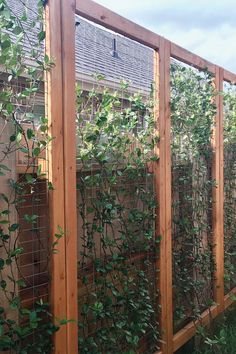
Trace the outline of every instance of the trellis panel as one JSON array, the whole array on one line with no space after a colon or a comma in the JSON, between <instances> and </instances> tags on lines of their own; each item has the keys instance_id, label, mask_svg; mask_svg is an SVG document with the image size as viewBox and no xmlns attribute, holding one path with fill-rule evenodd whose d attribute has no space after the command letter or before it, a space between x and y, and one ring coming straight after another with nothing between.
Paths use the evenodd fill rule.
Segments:
<instances>
[{"instance_id":1,"label":"trellis panel","mask_svg":"<svg viewBox=\"0 0 236 354\"><path fill-rule=\"evenodd\" d=\"M76 289L77 285L76 270L76 245L75 166L75 121L74 117L75 109L74 85L75 81L74 52L74 13L81 15L86 18L159 51L155 55L155 74L156 84L159 94L159 107L156 111L156 118L159 114L158 127L160 136L159 151L160 160L155 171L159 206L157 224L159 228L158 233L162 236L159 261L160 273L159 278L161 311L160 322L163 342L162 349L163 354L172 353L178 349L194 335L198 324L206 324L233 302L229 294L224 297L224 277L223 219L223 98L219 94L216 99L217 112L214 138L213 142L215 153L214 157L213 174L217 184L214 197L213 224L214 231L213 242L216 265L215 276L215 300L217 304L203 313L197 322L190 323L173 336L172 299L171 221L171 171L170 136L170 56L201 70L207 68L216 76L215 81L217 90L223 90L223 79L230 82L236 82L236 75L227 71L148 30L136 24L89 0L50 0L47 9L47 53L55 59L56 65L47 77L48 111L52 135L57 137L53 142L49 158L50 162L50 179L54 185L55 189L51 196L50 212L51 216L51 232L55 235L59 224L66 232L66 237L60 241L58 246L59 252L53 259L52 299L54 304L54 317L77 319L77 300ZM55 338L55 353L76 353L77 349L76 324L68 324L59 331ZM235 294L235 290L231 290L231 294Z\"/></svg>"}]
</instances>

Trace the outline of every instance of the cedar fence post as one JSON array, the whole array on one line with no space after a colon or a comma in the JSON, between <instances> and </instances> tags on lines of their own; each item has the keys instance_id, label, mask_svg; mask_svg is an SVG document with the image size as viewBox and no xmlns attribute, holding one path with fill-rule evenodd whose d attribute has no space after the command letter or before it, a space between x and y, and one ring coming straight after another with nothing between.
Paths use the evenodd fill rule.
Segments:
<instances>
[{"instance_id":1,"label":"cedar fence post","mask_svg":"<svg viewBox=\"0 0 236 354\"><path fill-rule=\"evenodd\" d=\"M46 103L50 134L54 138L49 149L48 159L49 163L49 181L53 183L54 190L50 192L49 198L50 218L50 232L54 241L59 226L66 233L59 241L57 247L58 253L52 256L52 263L51 300L54 319L73 319L74 321L62 326L55 335L54 342L54 354L76 354L78 350L77 319L77 241L76 190L76 146L75 113L75 0L49 0L46 9L46 54L54 61L55 65L47 75L46 80Z\"/></svg>"},{"instance_id":2,"label":"cedar fence post","mask_svg":"<svg viewBox=\"0 0 236 354\"><path fill-rule=\"evenodd\" d=\"M155 172L157 191L158 214L157 221L157 233L161 236L160 249L160 255L158 264L159 268L159 276L158 285L160 293L160 304L161 308L160 321L160 327L163 344L161 349L164 354L173 354L173 325L172 292L172 252L171 229L171 144L171 136L170 132L171 128L170 105L170 42L162 38L160 44L159 52L155 52L155 73L156 89L159 95L159 108L156 112L157 129L159 133L160 140L158 146L158 151L159 159Z\"/></svg>"},{"instance_id":3,"label":"cedar fence post","mask_svg":"<svg viewBox=\"0 0 236 354\"><path fill-rule=\"evenodd\" d=\"M223 137L223 99L222 95L217 93L216 100L216 107L217 111L215 121L215 125L213 143L213 149L214 157L212 174L216 182L216 186L213 191L213 243L215 260L214 295L214 300L217 304L218 308L218 313L221 313L224 309L224 174ZM217 91L223 91L223 70L216 66L215 81L215 87Z\"/></svg>"}]
</instances>

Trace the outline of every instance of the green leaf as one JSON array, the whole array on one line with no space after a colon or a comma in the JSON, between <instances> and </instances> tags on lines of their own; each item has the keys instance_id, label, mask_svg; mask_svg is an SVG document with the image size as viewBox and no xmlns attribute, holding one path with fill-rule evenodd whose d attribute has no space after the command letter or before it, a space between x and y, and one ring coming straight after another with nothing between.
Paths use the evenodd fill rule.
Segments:
<instances>
[{"instance_id":1,"label":"green leaf","mask_svg":"<svg viewBox=\"0 0 236 354\"><path fill-rule=\"evenodd\" d=\"M46 32L44 31L40 31L42 32L39 32L37 36L40 42L41 42L45 39L46 35Z\"/></svg>"},{"instance_id":2,"label":"green leaf","mask_svg":"<svg viewBox=\"0 0 236 354\"><path fill-rule=\"evenodd\" d=\"M4 259L2 258L0 258L0 270L3 270L5 263Z\"/></svg>"},{"instance_id":3,"label":"green leaf","mask_svg":"<svg viewBox=\"0 0 236 354\"><path fill-rule=\"evenodd\" d=\"M33 149L33 155L36 157L38 157L41 151L39 147L37 147Z\"/></svg>"},{"instance_id":4,"label":"green leaf","mask_svg":"<svg viewBox=\"0 0 236 354\"><path fill-rule=\"evenodd\" d=\"M8 166L1 164L0 165L0 169L10 172L11 170Z\"/></svg>"},{"instance_id":5,"label":"green leaf","mask_svg":"<svg viewBox=\"0 0 236 354\"><path fill-rule=\"evenodd\" d=\"M9 224L9 221L7 220L0 220L0 224L4 225Z\"/></svg>"},{"instance_id":6,"label":"green leaf","mask_svg":"<svg viewBox=\"0 0 236 354\"><path fill-rule=\"evenodd\" d=\"M1 280L0 282L0 286L4 291L6 288L7 284L5 280Z\"/></svg>"},{"instance_id":7,"label":"green leaf","mask_svg":"<svg viewBox=\"0 0 236 354\"><path fill-rule=\"evenodd\" d=\"M23 30L20 26L16 26L13 30L13 33L16 35L18 35L22 33L23 31Z\"/></svg>"},{"instance_id":8,"label":"green leaf","mask_svg":"<svg viewBox=\"0 0 236 354\"><path fill-rule=\"evenodd\" d=\"M7 112L9 115L12 114L13 110L14 112L14 107L12 103L8 103L7 102L6 107Z\"/></svg>"},{"instance_id":9,"label":"green leaf","mask_svg":"<svg viewBox=\"0 0 236 354\"><path fill-rule=\"evenodd\" d=\"M15 139L17 143L20 143L22 139L22 134L19 130L19 132L17 132Z\"/></svg>"},{"instance_id":10,"label":"green leaf","mask_svg":"<svg viewBox=\"0 0 236 354\"><path fill-rule=\"evenodd\" d=\"M30 128L28 128L27 131L27 137L29 140L32 139L35 135L34 131Z\"/></svg>"},{"instance_id":11,"label":"green leaf","mask_svg":"<svg viewBox=\"0 0 236 354\"><path fill-rule=\"evenodd\" d=\"M24 250L22 247L18 247L14 249L9 252L9 256L12 258L21 254L25 251Z\"/></svg>"},{"instance_id":12,"label":"green leaf","mask_svg":"<svg viewBox=\"0 0 236 354\"><path fill-rule=\"evenodd\" d=\"M24 280L23 279L19 279L17 280L16 281L17 285L19 285L21 287L26 287L26 284Z\"/></svg>"},{"instance_id":13,"label":"green leaf","mask_svg":"<svg viewBox=\"0 0 236 354\"><path fill-rule=\"evenodd\" d=\"M16 223L14 224L13 224L9 227L9 231L12 232L16 231L19 227L20 225Z\"/></svg>"}]
</instances>

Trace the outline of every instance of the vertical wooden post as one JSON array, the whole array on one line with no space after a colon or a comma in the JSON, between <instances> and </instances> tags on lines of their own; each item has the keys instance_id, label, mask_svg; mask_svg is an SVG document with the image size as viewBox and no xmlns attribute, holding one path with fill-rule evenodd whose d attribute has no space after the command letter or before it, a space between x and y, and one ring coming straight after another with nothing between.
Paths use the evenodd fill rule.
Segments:
<instances>
[{"instance_id":1,"label":"vertical wooden post","mask_svg":"<svg viewBox=\"0 0 236 354\"><path fill-rule=\"evenodd\" d=\"M50 134L54 138L49 149L48 159L49 163L49 179L55 189L50 192L49 198L50 218L50 232L54 241L59 227L66 233L60 240L57 246L58 253L52 256L52 268L51 297L54 319L72 319L76 322L62 326L55 336L54 341L56 354L76 354L78 350L77 323L77 241L76 225L77 221L76 212L76 171L75 126L75 61L74 57L75 45L75 39L74 0L49 0L46 9L46 52L53 60L55 65L47 75L46 82L46 102Z\"/></svg>"},{"instance_id":2,"label":"vertical wooden post","mask_svg":"<svg viewBox=\"0 0 236 354\"><path fill-rule=\"evenodd\" d=\"M215 124L213 142L213 152L214 156L213 165L213 177L216 182L216 188L213 189L213 239L215 262L214 296L214 300L217 304L219 313L224 310L224 215L224 192L223 161L224 157L223 156L223 98L221 94L217 94L216 99L216 105L217 111L215 120ZM223 73L222 68L216 67L215 80L215 87L217 91L223 91Z\"/></svg>"},{"instance_id":3,"label":"vertical wooden post","mask_svg":"<svg viewBox=\"0 0 236 354\"><path fill-rule=\"evenodd\" d=\"M49 206L50 232L52 240L55 241L55 234L58 233L58 226L65 230L64 217L64 171L63 148L63 113L62 98L61 43L61 10L56 0L50 0L46 8L46 54L53 59L55 65L50 72L47 73L45 89L46 95L45 97L46 101L47 114L49 123L49 132L52 137L55 137L50 145L48 155L49 167L49 180L53 185L54 190L49 192ZM66 318L66 287L65 250L65 238L62 238L57 246L58 254L52 255L51 262L51 296L50 301L52 305L53 314L55 319ZM55 335L54 339L55 347L55 353L60 354L65 353L67 338L66 326L63 326Z\"/></svg>"},{"instance_id":4,"label":"vertical wooden post","mask_svg":"<svg viewBox=\"0 0 236 354\"><path fill-rule=\"evenodd\" d=\"M168 354L173 353L173 320L172 297L172 253L171 230L171 158L170 139L171 141L170 130L171 125L170 116L170 42L161 38L159 53L155 53L155 68L155 78L159 95L159 107L157 121L157 127L160 139L158 148L159 160L157 167L155 171L156 175L158 211L157 226L157 231L161 237L160 247L159 270L159 284L161 310L160 321L161 332L163 343L161 348L163 353Z\"/></svg>"},{"instance_id":5,"label":"vertical wooden post","mask_svg":"<svg viewBox=\"0 0 236 354\"><path fill-rule=\"evenodd\" d=\"M76 78L75 55L75 0L61 0L61 13L62 35L62 68L63 72L62 76L63 98L63 123L64 145L64 166L65 218L66 246L65 252L66 258L66 283L67 319L72 319L76 322L70 322L67 326L67 341L68 354L74 354L78 353L78 327L77 322L78 314L77 301L78 303L77 286L77 205L76 180L76 107L75 86Z\"/></svg>"}]
</instances>

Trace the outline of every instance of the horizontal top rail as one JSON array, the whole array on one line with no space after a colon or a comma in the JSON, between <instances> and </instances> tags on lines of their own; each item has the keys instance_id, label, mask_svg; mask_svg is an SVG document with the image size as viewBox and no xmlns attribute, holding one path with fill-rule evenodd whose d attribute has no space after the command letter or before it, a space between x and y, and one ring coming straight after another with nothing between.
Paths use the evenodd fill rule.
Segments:
<instances>
[{"instance_id":1,"label":"horizontal top rail","mask_svg":"<svg viewBox=\"0 0 236 354\"><path fill-rule=\"evenodd\" d=\"M228 82L235 83L236 85L236 74L233 73L225 69L222 71L224 72L223 77L224 80Z\"/></svg>"},{"instance_id":2,"label":"horizontal top rail","mask_svg":"<svg viewBox=\"0 0 236 354\"><path fill-rule=\"evenodd\" d=\"M75 13L106 28L125 36L151 48L157 50L159 49L161 40L163 40L170 42L171 52L171 56L176 59L201 70L206 68L215 75L218 66L203 58L170 41L155 33L135 23L99 4L91 0L76 0L76 8ZM224 80L229 82L236 83L236 74L224 69Z\"/></svg>"},{"instance_id":3,"label":"horizontal top rail","mask_svg":"<svg viewBox=\"0 0 236 354\"><path fill-rule=\"evenodd\" d=\"M159 48L161 36L121 16L101 5L91 0L76 0L76 14L103 26L118 33L152 48L156 50Z\"/></svg>"},{"instance_id":4,"label":"horizontal top rail","mask_svg":"<svg viewBox=\"0 0 236 354\"><path fill-rule=\"evenodd\" d=\"M171 43L171 56L176 59L181 61L198 69L205 69L207 68L211 73L215 74L217 66L217 65L214 64L189 51L178 45L172 42Z\"/></svg>"}]
</instances>

